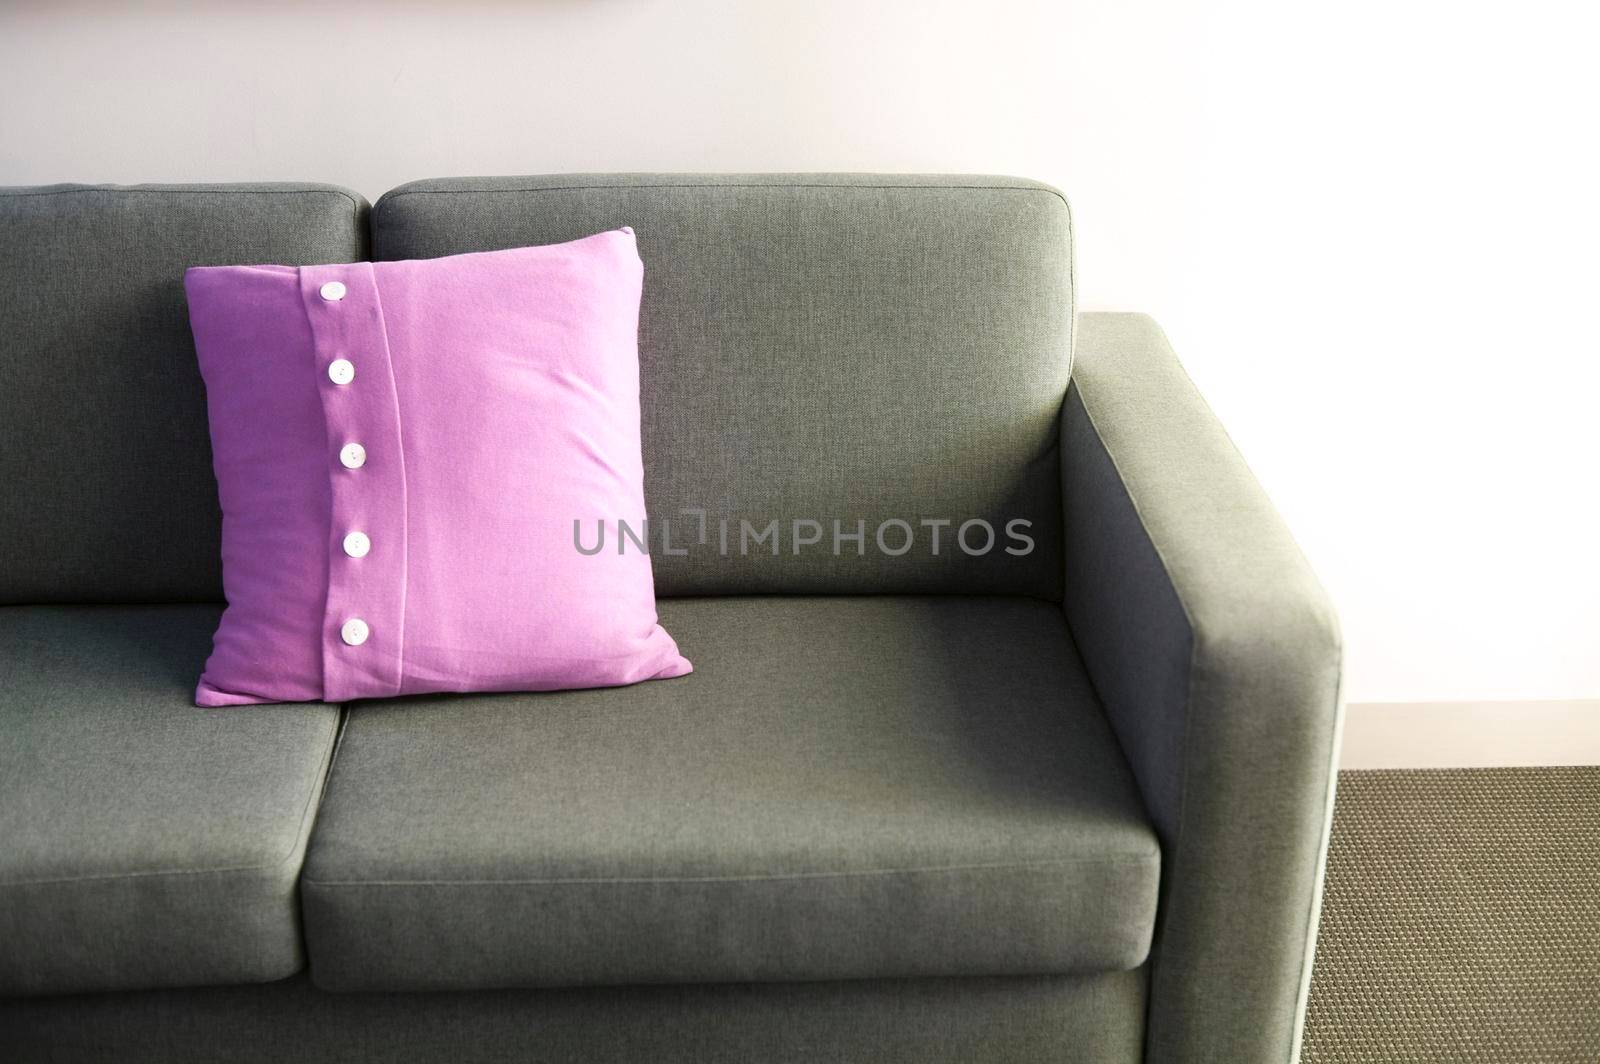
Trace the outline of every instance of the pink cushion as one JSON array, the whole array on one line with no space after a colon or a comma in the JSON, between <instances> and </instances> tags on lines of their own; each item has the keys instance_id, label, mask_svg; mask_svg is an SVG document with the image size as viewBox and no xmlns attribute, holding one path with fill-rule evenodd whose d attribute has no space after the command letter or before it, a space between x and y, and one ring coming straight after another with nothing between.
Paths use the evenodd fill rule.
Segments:
<instances>
[{"instance_id":1,"label":"pink cushion","mask_svg":"<svg viewBox=\"0 0 1600 1064\"><path fill-rule=\"evenodd\" d=\"M195 696L200 705L367 698L444 691L540 690L617 685L686 674L692 667L657 621L650 558L640 549L612 550L619 519L637 530L644 519L637 342L642 266L631 229L557 245L416 261L300 267L202 267L185 274L190 314L206 388L223 523L224 585L228 603ZM593 546L599 520L608 527L607 550L586 556L574 546L574 521L583 521L585 548Z\"/></svg>"}]
</instances>

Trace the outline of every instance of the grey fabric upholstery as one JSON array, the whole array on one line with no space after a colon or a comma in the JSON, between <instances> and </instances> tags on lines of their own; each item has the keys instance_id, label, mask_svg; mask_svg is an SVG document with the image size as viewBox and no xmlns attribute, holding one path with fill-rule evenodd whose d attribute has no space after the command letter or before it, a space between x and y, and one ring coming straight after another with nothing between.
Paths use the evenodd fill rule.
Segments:
<instances>
[{"instance_id":1,"label":"grey fabric upholstery","mask_svg":"<svg viewBox=\"0 0 1600 1064\"><path fill-rule=\"evenodd\" d=\"M192 706L191 695L219 610L201 606L85 607L0 607L0 893L0 995L216 984L282 979L303 963L294 889L340 715L335 707L305 704L205 711Z\"/></svg>"},{"instance_id":2,"label":"grey fabric upholstery","mask_svg":"<svg viewBox=\"0 0 1600 1064\"><path fill-rule=\"evenodd\" d=\"M1058 606L1022 598L728 598L664 602L661 614L698 670L687 678L607 691L395 700L353 706L305 869L302 892L312 976L319 986L344 991L1084 972L1137 967L1146 957L1157 893L1160 855L1128 770L1079 663Z\"/></svg>"},{"instance_id":3,"label":"grey fabric upholstery","mask_svg":"<svg viewBox=\"0 0 1600 1064\"><path fill-rule=\"evenodd\" d=\"M671 174L432 180L405 185L382 196L373 211L374 251L382 259L416 258L566 240L626 224L634 227L646 266L641 341L646 499L654 519L671 521L682 557L655 551L657 587L665 595L767 592L968 592L1060 598L1060 515L1056 424L1069 373L1072 315L1070 220L1064 198L1045 185L1010 178L849 175L693 175ZM976 519L1001 531L1010 519L1029 520L1036 549L1020 558L995 547L980 557L955 549L948 528L936 556L919 521ZM757 547L738 554L741 519L762 530L771 521L817 520L824 545L794 554L787 530L778 557ZM896 557L878 551L871 537L891 517L921 530L923 546ZM834 520L847 535L866 522L865 557L847 540L832 554ZM729 557L720 554L717 518L730 521ZM701 544L698 519L683 509L706 509L713 525ZM977 550L984 536L976 525L968 542Z\"/></svg>"},{"instance_id":4,"label":"grey fabric upholstery","mask_svg":"<svg viewBox=\"0 0 1600 1064\"><path fill-rule=\"evenodd\" d=\"M1295 1055L1338 746L1340 642L1332 610L1270 505L1148 318L1073 312L1069 215L1053 189L1011 178L615 175L417 182L384 196L372 216L377 254L392 259L555 241L631 224L648 265L641 335L648 500L683 546L696 532L685 507L733 520L867 523L867 551L720 555L714 529L685 555L655 554L662 593L963 592L967 596L665 599L661 615L699 669L692 677L619 690L398 700L352 706L338 764L329 770L340 711L318 704L201 711L189 703L216 608L14 604L217 600L218 519L203 400L181 297L182 268L196 263L345 261L365 253L365 204L332 186L56 187L0 191L0 671L0 1059L473 1060L1003 1060L1280 1064ZM870 529L884 519L1029 520L1030 555L915 550L897 558L872 549Z\"/></svg>"},{"instance_id":5,"label":"grey fabric upholstery","mask_svg":"<svg viewBox=\"0 0 1600 1064\"><path fill-rule=\"evenodd\" d=\"M1162 911L1154 950L1147 1056L1148 1061L1283 1064L1297 1048L1331 805L1340 708L1341 643L1335 616L1309 567L1239 455L1187 378L1156 325L1141 315L1086 314L1080 320L1074 382L1061 420L1065 514L1065 609L1088 670L1130 761L1164 848Z\"/></svg>"},{"instance_id":6,"label":"grey fabric upholstery","mask_svg":"<svg viewBox=\"0 0 1600 1064\"><path fill-rule=\"evenodd\" d=\"M262 986L0 1001L0 1058L11 1064L72 1061L84 1064L172 1064L179 1061L216 1061L231 1064L512 1064L849 1064L972 1064L1137 1064L1142 1038L1146 972L1140 969L1078 977L964 979L472 992L445 994L326 994L300 979Z\"/></svg>"},{"instance_id":7,"label":"grey fabric upholstery","mask_svg":"<svg viewBox=\"0 0 1600 1064\"><path fill-rule=\"evenodd\" d=\"M296 264L348 261L364 254L365 203L352 193L326 185L58 186L0 189L0 453L0 603L221 601L220 522L202 384L187 319L182 278L190 265L274 262Z\"/></svg>"}]
</instances>

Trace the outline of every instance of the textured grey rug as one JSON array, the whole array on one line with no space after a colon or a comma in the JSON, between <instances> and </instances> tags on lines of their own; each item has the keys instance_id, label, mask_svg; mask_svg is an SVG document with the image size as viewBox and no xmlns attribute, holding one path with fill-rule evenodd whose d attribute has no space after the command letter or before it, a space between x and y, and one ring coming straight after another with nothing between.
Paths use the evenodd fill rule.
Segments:
<instances>
[{"instance_id":1,"label":"textured grey rug","mask_svg":"<svg viewBox=\"0 0 1600 1064\"><path fill-rule=\"evenodd\" d=\"M1345 772L1340 775L1322 916L1302 1060L1307 1064L1449 1062L1453 1064L1600 1063L1600 767Z\"/></svg>"}]
</instances>

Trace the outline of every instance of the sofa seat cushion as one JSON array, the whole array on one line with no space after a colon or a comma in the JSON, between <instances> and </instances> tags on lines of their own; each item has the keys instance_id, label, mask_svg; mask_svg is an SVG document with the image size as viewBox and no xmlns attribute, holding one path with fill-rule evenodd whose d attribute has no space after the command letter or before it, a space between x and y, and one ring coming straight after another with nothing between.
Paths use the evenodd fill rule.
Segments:
<instances>
[{"instance_id":1,"label":"sofa seat cushion","mask_svg":"<svg viewBox=\"0 0 1600 1064\"><path fill-rule=\"evenodd\" d=\"M0 912L0 996L270 981L289 976L304 963L294 887L337 731L339 710L326 705L290 705L253 709L198 709L190 703L193 676L207 654L220 609L208 606L78 607L14 606L0 608Z\"/></svg>"},{"instance_id":2,"label":"sofa seat cushion","mask_svg":"<svg viewBox=\"0 0 1600 1064\"><path fill-rule=\"evenodd\" d=\"M1156 905L1160 854L1129 774L1055 605L1026 599L860 597L663 600L660 615L698 667L682 681L603 691L417 698L352 706L302 880L312 979L326 990L400 990L1077 972L1134 968L1147 956Z\"/></svg>"}]
</instances>

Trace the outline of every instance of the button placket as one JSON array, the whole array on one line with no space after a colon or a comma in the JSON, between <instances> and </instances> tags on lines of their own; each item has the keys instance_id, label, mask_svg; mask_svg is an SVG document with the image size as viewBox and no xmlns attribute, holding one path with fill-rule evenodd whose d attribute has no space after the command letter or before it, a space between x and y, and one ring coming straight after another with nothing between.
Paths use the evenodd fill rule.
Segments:
<instances>
[{"instance_id":1,"label":"button placket","mask_svg":"<svg viewBox=\"0 0 1600 1064\"><path fill-rule=\"evenodd\" d=\"M374 270L370 263L301 268L302 291L313 334L327 439L331 449L329 530L323 656L324 699L334 701L398 694L401 685L405 588L405 488L398 405Z\"/></svg>"},{"instance_id":2,"label":"button placket","mask_svg":"<svg viewBox=\"0 0 1600 1064\"><path fill-rule=\"evenodd\" d=\"M364 646L371 634L370 625L361 617L350 617L340 626L340 638L345 645L352 648ZM327 375L332 384L341 388L351 384L355 375L354 365L348 358L334 358L328 365ZM366 452L362 444L351 442L341 448L339 456L341 464L348 470L357 470L365 466ZM359 532L351 532L344 537L341 546L346 556L353 559L365 556L370 546L366 536ZM348 293L347 285L339 281L330 281L320 285L319 296L326 302L342 302Z\"/></svg>"}]
</instances>

